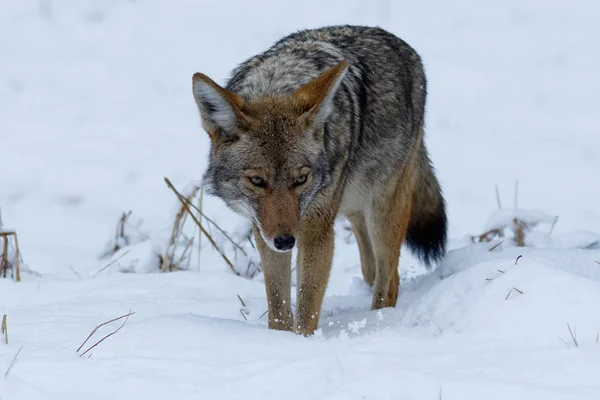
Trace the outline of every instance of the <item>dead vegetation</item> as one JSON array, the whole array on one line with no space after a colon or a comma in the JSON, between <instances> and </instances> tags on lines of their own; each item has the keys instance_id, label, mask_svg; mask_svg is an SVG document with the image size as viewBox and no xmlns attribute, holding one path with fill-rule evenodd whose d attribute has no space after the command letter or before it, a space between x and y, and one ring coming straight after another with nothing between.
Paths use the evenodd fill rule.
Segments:
<instances>
[{"instance_id":1,"label":"dead vegetation","mask_svg":"<svg viewBox=\"0 0 600 400\"><path fill-rule=\"evenodd\" d=\"M165 177L164 181L177 197L181 204L175 217L171 235L166 247L164 254L159 257L162 272L172 271L189 268L191 250L196 239L196 234L189 239L184 233L184 226L188 216L194 223L197 230L199 251L201 237L204 236L211 246L220 256L234 274L251 278L261 269L251 260L247 261L246 270L243 274L235 268L240 253L244 260L248 260L248 252L223 229L203 212L202 208L203 192L199 186L194 186L186 196L182 195L174 186L169 179ZM212 232L213 227L231 246L233 256L226 254L224 247L216 241ZM254 248L251 237L253 232L249 231L242 240L247 240ZM176 258L176 253L181 248L180 255ZM198 207L193 203L197 197Z\"/></svg>"},{"instance_id":2,"label":"dead vegetation","mask_svg":"<svg viewBox=\"0 0 600 400\"><path fill-rule=\"evenodd\" d=\"M1 327L0 329L3 336L4 336L5 344L9 345L8 344L8 340L7 321L7 316L5 313L2 318Z\"/></svg>"},{"instance_id":3,"label":"dead vegetation","mask_svg":"<svg viewBox=\"0 0 600 400\"><path fill-rule=\"evenodd\" d=\"M105 251L100 255L99 259L105 259L111 257L120 250L148 239L148 235L140 231L139 227L131 223L132 210L130 210L121 214L116 225L113 237L105 246Z\"/></svg>"},{"instance_id":4,"label":"dead vegetation","mask_svg":"<svg viewBox=\"0 0 600 400\"><path fill-rule=\"evenodd\" d=\"M0 276L6 279L10 271L10 276L18 282L21 280L20 273L21 255L19 247L17 233L13 230L4 230L3 227L1 212L0 215Z\"/></svg>"},{"instance_id":5,"label":"dead vegetation","mask_svg":"<svg viewBox=\"0 0 600 400\"><path fill-rule=\"evenodd\" d=\"M130 310L127 314L121 316L107 321L96 326L81 345L79 347L76 352L78 353L80 357L88 353L93 349L97 347L98 345L109 337L112 336L122 329L128 320L131 315L136 314ZM79 353L92 336L102 327L122 319L124 319L123 323L115 330L108 334L104 336L99 340L89 347L83 352ZM90 354L87 358L91 357L91 352Z\"/></svg>"},{"instance_id":6,"label":"dead vegetation","mask_svg":"<svg viewBox=\"0 0 600 400\"><path fill-rule=\"evenodd\" d=\"M524 217L531 211L518 208L518 181L515 182L514 204L512 209L508 209L502 208L498 186L495 187L498 211L502 215L496 215L496 221L492 220L488 225L493 225L482 234L471 236L471 243L491 242L500 239L503 241L508 240L517 247L525 247L527 244L526 238L538 224L546 222L551 218L544 215L533 216ZM548 235L550 236L559 217L553 217ZM497 244L494 249L498 246Z\"/></svg>"}]
</instances>

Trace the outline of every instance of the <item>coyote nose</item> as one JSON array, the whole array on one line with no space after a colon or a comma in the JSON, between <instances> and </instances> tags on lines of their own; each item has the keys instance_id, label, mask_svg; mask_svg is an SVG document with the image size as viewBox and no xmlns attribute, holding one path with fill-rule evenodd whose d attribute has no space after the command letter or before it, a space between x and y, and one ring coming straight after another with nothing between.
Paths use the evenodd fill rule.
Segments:
<instances>
[{"instance_id":1,"label":"coyote nose","mask_svg":"<svg viewBox=\"0 0 600 400\"><path fill-rule=\"evenodd\" d=\"M274 240L274 244L275 248L281 251L285 251L289 250L293 248L295 244L295 240L294 236L290 235L283 235L276 237Z\"/></svg>"}]
</instances>

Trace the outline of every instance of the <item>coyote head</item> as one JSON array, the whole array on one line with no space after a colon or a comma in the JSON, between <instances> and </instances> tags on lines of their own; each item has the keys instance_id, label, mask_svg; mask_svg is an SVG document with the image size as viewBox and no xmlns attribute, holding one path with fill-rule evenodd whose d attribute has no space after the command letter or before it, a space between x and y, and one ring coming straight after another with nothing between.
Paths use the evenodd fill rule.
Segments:
<instances>
[{"instance_id":1,"label":"coyote head","mask_svg":"<svg viewBox=\"0 0 600 400\"><path fill-rule=\"evenodd\" d=\"M348 68L348 61L343 61L288 95L277 95L246 99L221 87L205 75L196 72L193 77L193 93L202 118L202 123L211 140L210 161L204 179L211 193L223 199L230 208L251 219L259 229L264 240L271 249L284 252L293 249L300 226L301 218L320 189L328 185L330 180L330 170L325 149L324 135L325 123L332 113L334 95Z\"/></svg>"}]
</instances>

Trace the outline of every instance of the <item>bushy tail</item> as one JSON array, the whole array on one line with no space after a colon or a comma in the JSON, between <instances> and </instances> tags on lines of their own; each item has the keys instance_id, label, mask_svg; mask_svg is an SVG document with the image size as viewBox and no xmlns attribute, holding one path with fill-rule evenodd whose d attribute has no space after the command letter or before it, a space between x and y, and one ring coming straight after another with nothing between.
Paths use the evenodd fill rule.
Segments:
<instances>
[{"instance_id":1,"label":"bushy tail","mask_svg":"<svg viewBox=\"0 0 600 400\"><path fill-rule=\"evenodd\" d=\"M441 189L424 144L421 140L414 170L414 183L411 216L406 237L407 247L420 258L426 265L428 269L432 269L432 264L441 260L444 256L446 251L447 229L447 220L445 202Z\"/></svg>"}]
</instances>

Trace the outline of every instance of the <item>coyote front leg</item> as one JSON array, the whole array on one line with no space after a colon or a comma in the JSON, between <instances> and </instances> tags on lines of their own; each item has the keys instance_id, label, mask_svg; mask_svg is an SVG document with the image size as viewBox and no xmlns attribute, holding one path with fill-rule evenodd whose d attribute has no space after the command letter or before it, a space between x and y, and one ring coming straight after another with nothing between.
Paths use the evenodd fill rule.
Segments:
<instances>
[{"instance_id":1,"label":"coyote front leg","mask_svg":"<svg viewBox=\"0 0 600 400\"><path fill-rule=\"evenodd\" d=\"M328 281L333 258L334 240L333 220L313 220L306 223L299 238L297 264L297 299L295 332L305 336L312 335L317 328L323 299Z\"/></svg>"},{"instance_id":2,"label":"coyote front leg","mask_svg":"<svg viewBox=\"0 0 600 400\"><path fill-rule=\"evenodd\" d=\"M253 231L258 250L260 255L264 277L268 305L269 329L292 331L293 326L293 315L291 309L291 252L283 253L279 253L270 249L264 241L258 229L254 226Z\"/></svg>"}]
</instances>

